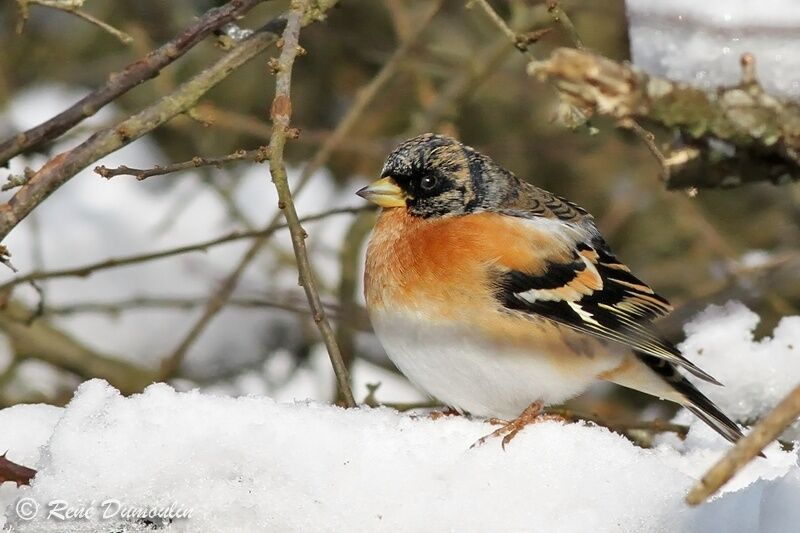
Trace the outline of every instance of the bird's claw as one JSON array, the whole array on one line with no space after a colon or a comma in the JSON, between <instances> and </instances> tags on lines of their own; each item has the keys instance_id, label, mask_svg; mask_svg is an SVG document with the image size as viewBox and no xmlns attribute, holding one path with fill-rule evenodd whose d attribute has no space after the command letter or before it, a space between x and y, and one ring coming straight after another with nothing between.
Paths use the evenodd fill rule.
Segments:
<instances>
[{"instance_id":1,"label":"bird's claw","mask_svg":"<svg viewBox=\"0 0 800 533\"><path fill-rule=\"evenodd\" d=\"M472 444L471 449L484 444L490 438L502 436L501 446L504 451L507 444L527 425L547 420L558 420L563 421L564 419L556 415L543 414L543 404L540 400L529 405L518 417L510 421L495 418L491 418L487 420L490 424L502 426L491 433L482 437Z\"/></svg>"}]
</instances>

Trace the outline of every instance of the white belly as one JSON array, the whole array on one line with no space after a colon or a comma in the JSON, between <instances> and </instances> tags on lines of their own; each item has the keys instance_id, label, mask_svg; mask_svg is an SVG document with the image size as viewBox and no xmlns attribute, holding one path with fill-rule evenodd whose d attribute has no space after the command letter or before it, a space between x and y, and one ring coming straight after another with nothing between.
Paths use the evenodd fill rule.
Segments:
<instances>
[{"instance_id":1,"label":"white belly","mask_svg":"<svg viewBox=\"0 0 800 533\"><path fill-rule=\"evenodd\" d=\"M404 313L389 313L385 312L370 313L374 330L391 360L413 383L445 404L478 416L507 418L515 418L532 402L540 400L547 404L560 403L583 392L598 375L619 365L622 358L584 356L580 364L569 367L557 364L560 354L545 353L533 346L523 348L503 346L479 333L464 327L432 322L421 317L417 319Z\"/></svg>"}]
</instances>

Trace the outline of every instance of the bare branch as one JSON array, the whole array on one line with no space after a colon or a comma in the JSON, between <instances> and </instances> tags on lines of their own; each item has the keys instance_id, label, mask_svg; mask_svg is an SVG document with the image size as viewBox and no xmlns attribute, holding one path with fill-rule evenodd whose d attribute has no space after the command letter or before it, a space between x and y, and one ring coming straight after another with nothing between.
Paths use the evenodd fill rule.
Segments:
<instances>
[{"instance_id":1,"label":"bare branch","mask_svg":"<svg viewBox=\"0 0 800 533\"><path fill-rule=\"evenodd\" d=\"M51 159L23 185L7 203L0 205L0 239L4 238L17 224L52 193L86 166L151 131L176 115L192 107L202 95L277 40L275 29L284 25L283 19L276 19L235 47L211 66L180 86L172 93L163 97L149 107L114 126L100 131L78 146Z\"/></svg>"},{"instance_id":2,"label":"bare branch","mask_svg":"<svg viewBox=\"0 0 800 533\"><path fill-rule=\"evenodd\" d=\"M74 339L59 329L40 319L31 324L27 322L32 312L19 302L11 301L0 311L0 327L8 337L17 357L37 359L77 375L84 379L99 378L105 379L124 394L139 392L156 379L156 373L123 360L97 352Z\"/></svg>"},{"instance_id":3,"label":"bare branch","mask_svg":"<svg viewBox=\"0 0 800 533\"><path fill-rule=\"evenodd\" d=\"M84 0L16 0L19 8L19 20L17 26L17 33L21 35L28 17L29 5L36 4L47 7L60 10L77 16L97 26L110 34L126 45L130 44L134 41L131 36L124 32L80 9Z\"/></svg>"},{"instance_id":4,"label":"bare branch","mask_svg":"<svg viewBox=\"0 0 800 533\"><path fill-rule=\"evenodd\" d=\"M770 443L779 437L800 415L800 385L791 392L764 418L742 439L732 448L706 473L700 481L687 495L686 500L690 505L698 505L703 502L750 462L754 458Z\"/></svg>"},{"instance_id":5,"label":"bare branch","mask_svg":"<svg viewBox=\"0 0 800 533\"><path fill-rule=\"evenodd\" d=\"M86 302L56 306L47 306L44 312L45 316L56 315L69 315L85 313L101 313L115 315L131 310L151 309L188 310L203 306L208 300L206 296L200 297L164 296L158 297L142 296L124 300L97 302ZM275 309L308 316L310 312L304 298L300 301L293 298L233 297L228 300L228 305L243 308ZM361 319L363 311L360 307L352 320L358 330L369 331ZM331 315L339 316L339 306L333 303L324 303L326 309Z\"/></svg>"},{"instance_id":6,"label":"bare branch","mask_svg":"<svg viewBox=\"0 0 800 533\"><path fill-rule=\"evenodd\" d=\"M143 58L129 65L120 72L110 74L106 84L92 92L61 113L41 124L24 132L20 133L0 144L0 167L16 155L36 147L59 136L86 118L93 115L106 104L143 82L156 76L164 68L183 55L208 35L218 28L242 15L264 0L232 0L222 7L212 8L178 35Z\"/></svg>"},{"instance_id":7,"label":"bare branch","mask_svg":"<svg viewBox=\"0 0 800 533\"><path fill-rule=\"evenodd\" d=\"M490 19L520 52L525 53L531 59L536 59L527 47L530 44L526 38L519 35L510 28L503 19L491 6L487 0L473 0L468 5L478 4Z\"/></svg>"},{"instance_id":8,"label":"bare branch","mask_svg":"<svg viewBox=\"0 0 800 533\"><path fill-rule=\"evenodd\" d=\"M290 121L292 112L291 93L291 78L294 62L300 48L299 43L300 21L302 12L308 8L307 1L297 1L292 3L292 10L287 19L287 25L282 38L283 46L277 65L276 85L275 94L270 110L273 126L272 135L269 145L272 157L270 159L270 173L279 198L279 206L287 221L295 254L301 284L306 294L313 316L328 351L338 382L339 390L347 407L356 407L349 381L349 373L320 299L316 283L308 257L305 242L307 235L301 224L295 208L283 160L284 147L287 138L295 136L290 128Z\"/></svg>"},{"instance_id":9,"label":"bare branch","mask_svg":"<svg viewBox=\"0 0 800 533\"><path fill-rule=\"evenodd\" d=\"M234 231L222 236L188 245L147 253L108 259L75 267L49 271L34 271L27 274L15 277L0 285L0 294L19 284L39 280L70 277L86 277L97 271L146 262L198 251L206 251L208 248L238 240L255 238L266 239L278 230L286 228L287 224L277 224L263 229L250 231ZM305 217L302 222L311 222L335 215L356 213L367 209L363 207L333 209L318 214Z\"/></svg>"},{"instance_id":10,"label":"bare branch","mask_svg":"<svg viewBox=\"0 0 800 533\"><path fill-rule=\"evenodd\" d=\"M418 26L415 35L398 48L391 58L376 75L358 94L354 103L332 133L328 136L310 161L304 167L294 191L297 195L304 189L316 171L326 163L331 155L347 137L364 112L396 72L402 61L407 55L441 4L440 0L434 6L424 23ZM209 299L204 312L169 358L180 361L202 331L223 307L232 294L241 275L253 260L266 242L266 238L257 238L243 255L238 264ZM317 9L328 9L334 6L336 1L330 1L323 5L317 2ZM278 224L279 215L272 220L271 225ZM174 371L178 368L171 364L167 369ZM268 134L272 135L272 128Z\"/></svg>"},{"instance_id":11,"label":"bare branch","mask_svg":"<svg viewBox=\"0 0 800 533\"><path fill-rule=\"evenodd\" d=\"M220 167L224 163L236 161L249 160L261 163L269 160L269 149L264 146L253 150L238 150L231 154L217 158L206 158L197 156L188 161L162 166L156 166L150 169L140 169L130 168L124 165L116 168L108 168L102 165L95 167L94 172L107 179L121 175L134 175L139 182L152 176L161 175L199 167L210 166Z\"/></svg>"},{"instance_id":12,"label":"bare branch","mask_svg":"<svg viewBox=\"0 0 800 533\"><path fill-rule=\"evenodd\" d=\"M337 343L342 351L347 368L351 368L355 355L354 332L357 328L357 319L360 314L360 307L357 303L356 298L357 293L359 265L361 261L361 249L365 240L369 235L375 222L375 215L371 212L365 212L358 215L352 222L344 239L344 244L339 252L340 267L340 278L338 290L338 300L340 308L339 318L337 322L336 337ZM336 402L342 402L345 398L338 396Z\"/></svg>"},{"instance_id":13,"label":"bare branch","mask_svg":"<svg viewBox=\"0 0 800 533\"><path fill-rule=\"evenodd\" d=\"M585 49L584 44L570 18L560 5L557 0L547 0L547 8L554 21L560 24L564 29L574 45L578 49Z\"/></svg>"}]
</instances>

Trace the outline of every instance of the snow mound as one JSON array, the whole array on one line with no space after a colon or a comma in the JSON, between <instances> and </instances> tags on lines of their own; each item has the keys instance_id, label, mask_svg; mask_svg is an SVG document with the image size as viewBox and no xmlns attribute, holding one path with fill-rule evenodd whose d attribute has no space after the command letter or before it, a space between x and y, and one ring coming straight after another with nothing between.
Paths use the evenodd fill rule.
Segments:
<instances>
[{"instance_id":1,"label":"snow mound","mask_svg":"<svg viewBox=\"0 0 800 533\"><path fill-rule=\"evenodd\" d=\"M731 302L724 306L711 306L684 327L688 338L679 347L686 356L723 383L726 387L711 387L696 381L702 387L704 392L730 416L741 422L753 421L767 413L800 382L800 316L783 317L771 336L758 340L754 339L754 330L759 321L759 316L740 303Z\"/></svg>"},{"instance_id":2,"label":"snow mound","mask_svg":"<svg viewBox=\"0 0 800 533\"><path fill-rule=\"evenodd\" d=\"M312 403L278 403L262 397L230 398L192 392L181 393L164 384L152 385L144 393L125 398L102 380L85 382L58 419L52 406L17 407L0 412L0 448L15 446L10 459L33 460L39 471L31 487L0 492L10 530L22 532L144 531L146 522L121 519L122 510L158 510L180 514L161 530L173 532L330 531L505 531L626 532L786 532L798 522L797 507L784 504L800 499L800 471L795 454L773 447L740 475L735 486L711 503L694 510L681 500L690 486L719 455L725 446L690 447L680 452L667 444L646 451L602 427L544 422L528 427L503 451L496 440L471 450L469 445L492 429L488 424L459 417L441 419L415 418L385 408L348 410ZM62 520L48 515L56 504L83 511L90 517ZM23 520L17 511L29 512L38 509L32 520ZM115 518L101 518L108 509L119 511ZM36 447L49 435L38 460Z\"/></svg>"}]
</instances>

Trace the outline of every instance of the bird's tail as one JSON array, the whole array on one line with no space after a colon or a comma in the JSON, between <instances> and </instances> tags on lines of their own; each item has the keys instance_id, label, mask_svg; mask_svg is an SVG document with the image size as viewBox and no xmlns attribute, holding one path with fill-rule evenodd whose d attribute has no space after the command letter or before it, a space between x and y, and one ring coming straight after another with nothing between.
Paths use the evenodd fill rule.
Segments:
<instances>
[{"instance_id":1,"label":"bird's tail","mask_svg":"<svg viewBox=\"0 0 800 533\"><path fill-rule=\"evenodd\" d=\"M635 356L640 364L623 365L625 369L617 373L613 372L604 378L615 383L673 401L685 407L727 440L735 444L743 435L739 427L677 370L676 366L665 360L636 351Z\"/></svg>"}]
</instances>

